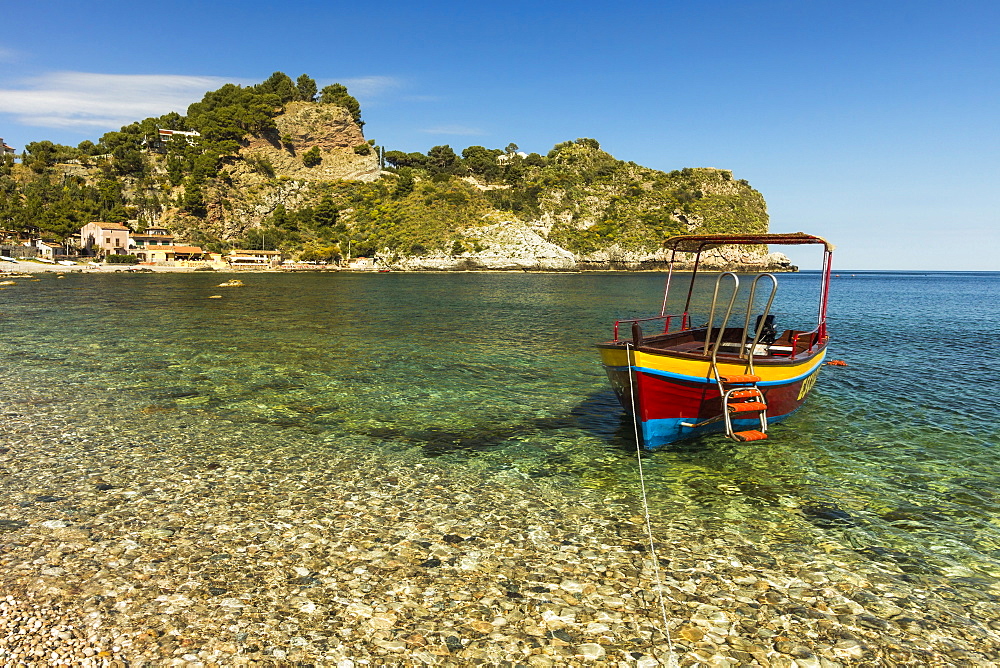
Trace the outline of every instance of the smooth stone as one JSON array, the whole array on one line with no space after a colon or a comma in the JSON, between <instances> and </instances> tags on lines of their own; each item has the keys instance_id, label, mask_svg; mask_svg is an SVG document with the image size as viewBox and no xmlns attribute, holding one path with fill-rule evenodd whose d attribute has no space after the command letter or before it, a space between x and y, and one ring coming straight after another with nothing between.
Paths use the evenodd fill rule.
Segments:
<instances>
[{"instance_id":1,"label":"smooth stone","mask_svg":"<svg viewBox=\"0 0 1000 668\"><path fill-rule=\"evenodd\" d=\"M833 651L836 656L844 658L850 658L855 659L860 658L863 654L863 648L856 640L840 640L833 647Z\"/></svg>"},{"instance_id":2,"label":"smooth stone","mask_svg":"<svg viewBox=\"0 0 1000 668\"><path fill-rule=\"evenodd\" d=\"M577 647L577 654L586 660L595 660L604 656L606 652L601 645L594 643L584 643Z\"/></svg>"}]
</instances>

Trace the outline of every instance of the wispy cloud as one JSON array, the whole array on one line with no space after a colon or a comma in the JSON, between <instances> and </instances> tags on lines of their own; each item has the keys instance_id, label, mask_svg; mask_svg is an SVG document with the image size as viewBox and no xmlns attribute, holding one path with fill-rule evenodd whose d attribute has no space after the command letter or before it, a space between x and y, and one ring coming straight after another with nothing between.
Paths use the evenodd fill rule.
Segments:
<instances>
[{"instance_id":1,"label":"wispy cloud","mask_svg":"<svg viewBox=\"0 0 1000 668\"><path fill-rule=\"evenodd\" d=\"M49 73L34 78L0 84L0 114L11 114L17 122L27 126L64 129L115 129L132 122L174 111L185 113L188 105L199 100L206 91L217 89L226 83L250 85L254 82L236 80L213 76L198 76L159 74L105 74L68 71ZM357 97L370 99L400 87L402 82L386 75L339 79ZM0 45L0 63L17 58L16 52Z\"/></svg>"},{"instance_id":2,"label":"wispy cloud","mask_svg":"<svg viewBox=\"0 0 1000 668\"><path fill-rule=\"evenodd\" d=\"M210 76L163 75L126 75L74 72L56 72L20 82L16 87L0 89L0 113L12 114L22 124L39 127L64 128L102 128L114 129L128 123L174 111L184 113L188 105L200 99L205 92L219 87L231 80Z\"/></svg>"},{"instance_id":3,"label":"wispy cloud","mask_svg":"<svg viewBox=\"0 0 1000 668\"><path fill-rule=\"evenodd\" d=\"M481 129L459 125L445 125L422 129L419 131L426 134L443 135L464 135L468 136L477 135L485 135L487 133Z\"/></svg>"},{"instance_id":4,"label":"wispy cloud","mask_svg":"<svg viewBox=\"0 0 1000 668\"><path fill-rule=\"evenodd\" d=\"M402 84L398 79L387 76L368 76L362 77L345 79L339 82L346 86L351 94L357 97L373 97L397 88Z\"/></svg>"},{"instance_id":5,"label":"wispy cloud","mask_svg":"<svg viewBox=\"0 0 1000 668\"><path fill-rule=\"evenodd\" d=\"M19 58L19 53L16 51L7 47L0 45L0 63L15 63Z\"/></svg>"}]
</instances>

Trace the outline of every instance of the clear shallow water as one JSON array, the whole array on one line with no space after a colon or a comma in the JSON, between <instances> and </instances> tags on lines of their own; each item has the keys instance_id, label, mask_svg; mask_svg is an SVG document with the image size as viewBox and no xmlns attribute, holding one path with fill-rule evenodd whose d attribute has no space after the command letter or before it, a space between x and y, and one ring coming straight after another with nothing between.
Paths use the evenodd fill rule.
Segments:
<instances>
[{"instance_id":1,"label":"clear shallow water","mask_svg":"<svg viewBox=\"0 0 1000 668\"><path fill-rule=\"evenodd\" d=\"M136 439L155 439L145 418L159 419L169 429L197 421L199 438L218 433L217 451L241 448L233 424L276 427L309 447L338 449L339 456L371 450L404 463L424 458L496 479L547 478L554 493L602 499L612 508L639 505L633 434L607 384L592 344L610 337L613 319L659 312L663 274L241 275L245 288L217 288L226 277L210 274L69 276L24 280L0 293L0 365L5 401L44 396L81 422L104 421ZM994 331L1000 306L1000 273L853 273L834 278L830 309L831 357L847 360L847 368L826 367L805 409L775 429L767 442L736 444L719 437L700 438L643 457L652 512L660 518L690 519L793 554L834 550L909 578L943 579L1000 593L999 426L987 388L1000 371ZM779 275L778 328L814 322L813 300L798 300L817 286L817 274ZM246 438L264 438L268 430L246 429Z\"/></svg>"}]
</instances>

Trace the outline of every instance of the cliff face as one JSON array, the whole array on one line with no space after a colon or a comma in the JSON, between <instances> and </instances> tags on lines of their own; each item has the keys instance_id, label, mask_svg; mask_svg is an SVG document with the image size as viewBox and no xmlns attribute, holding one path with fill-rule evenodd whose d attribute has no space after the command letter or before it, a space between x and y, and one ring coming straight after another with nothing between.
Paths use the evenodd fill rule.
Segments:
<instances>
[{"instance_id":1,"label":"cliff face","mask_svg":"<svg viewBox=\"0 0 1000 668\"><path fill-rule=\"evenodd\" d=\"M570 270L578 268L578 260L574 254L547 240L529 226L517 220L508 220L466 230L463 237L477 250L468 250L458 253L437 253L419 256L401 257L381 257L382 264L400 270L548 270Z\"/></svg>"},{"instance_id":2,"label":"cliff face","mask_svg":"<svg viewBox=\"0 0 1000 668\"><path fill-rule=\"evenodd\" d=\"M222 178L206 194L208 212L204 220L194 219L179 208L168 209L163 215L163 223L186 238L197 238L206 234L222 239L236 238L264 225L264 221L281 206L291 211L315 202L324 184L341 180L368 182L377 180L381 175L377 154L367 144L361 129L346 109L339 106L304 102L289 102L283 113L273 119L278 131L245 137L237 159L228 160L222 169ZM303 156L314 147L319 150L319 163L308 167ZM173 196L184 195L184 187L173 189ZM360 147L366 154L356 152Z\"/></svg>"},{"instance_id":3,"label":"cliff face","mask_svg":"<svg viewBox=\"0 0 1000 668\"><path fill-rule=\"evenodd\" d=\"M327 181L341 179L370 181L378 178L380 173L377 156L369 147L367 155L359 155L353 149L367 145L361 129L353 120L347 110L339 106L297 102L286 104L285 113L275 118L276 132L270 132L261 137L249 136L240 153L245 162L235 164L231 172L240 181L239 185L251 185L264 181L252 166L264 159L269 162L277 175L302 181ZM321 162L313 167L306 166L302 156L313 147L319 148Z\"/></svg>"},{"instance_id":4,"label":"cliff face","mask_svg":"<svg viewBox=\"0 0 1000 668\"><path fill-rule=\"evenodd\" d=\"M593 270L664 270L668 265L671 255L661 249L653 251L628 250L615 245L588 256L579 256L547 240L533 224L515 220L509 220L467 230L463 234L477 249L454 254L442 252L417 256L401 257L388 253L380 255L380 265L404 271L426 270L442 271L480 270L529 270L552 271ZM794 270L790 260L780 252L768 253L766 247L732 246L705 251L699 266L708 270L785 271ZM690 269L693 265L693 254L679 253L675 259L675 269Z\"/></svg>"}]
</instances>

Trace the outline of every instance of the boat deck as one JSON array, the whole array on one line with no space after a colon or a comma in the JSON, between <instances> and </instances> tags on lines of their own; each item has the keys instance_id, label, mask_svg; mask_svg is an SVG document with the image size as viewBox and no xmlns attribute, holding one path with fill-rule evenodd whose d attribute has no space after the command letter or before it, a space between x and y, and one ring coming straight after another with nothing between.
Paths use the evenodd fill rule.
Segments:
<instances>
[{"instance_id":1,"label":"boat deck","mask_svg":"<svg viewBox=\"0 0 1000 668\"><path fill-rule=\"evenodd\" d=\"M606 342L600 346L624 348L627 344L642 352L655 353L664 353L686 357L704 359L711 356L718 336L718 329L712 333L706 356L705 340L708 329L701 328L666 334L643 336L638 342L630 338ZM753 356L755 361L765 361L786 362L793 358L800 359L818 350L815 332L795 330L786 330L770 345L759 343L755 347ZM720 343L717 358L721 360L740 359L740 354L748 352L752 344L752 336L750 341L741 341L743 334L742 328L727 328Z\"/></svg>"}]
</instances>

